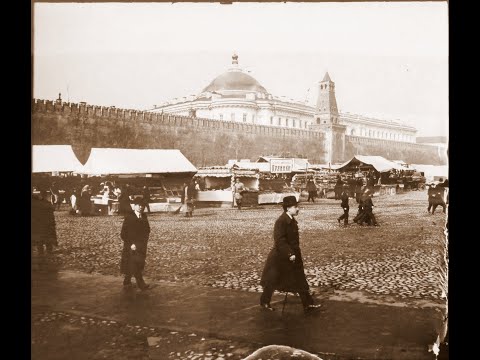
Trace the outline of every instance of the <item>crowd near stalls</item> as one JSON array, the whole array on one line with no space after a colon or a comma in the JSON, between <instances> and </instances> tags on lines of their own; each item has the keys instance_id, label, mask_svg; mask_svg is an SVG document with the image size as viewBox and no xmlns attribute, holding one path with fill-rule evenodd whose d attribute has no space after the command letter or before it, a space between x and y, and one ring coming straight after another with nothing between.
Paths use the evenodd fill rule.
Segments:
<instances>
[{"instance_id":1,"label":"crowd near stalls","mask_svg":"<svg viewBox=\"0 0 480 360\"><path fill-rule=\"evenodd\" d=\"M111 214L124 213L131 210L131 200L136 197L142 197L145 202L147 212L170 211L177 211L181 206L184 187L190 182L197 170L179 150L169 149L128 149L106 148L93 148L87 161L82 170L82 174L87 175L90 188L92 207L90 211L94 213Z\"/></svg>"},{"instance_id":2,"label":"crowd near stalls","mask_svg":"<svg viewBox=\"0 0 480 360\"><path fill-rule=\"evenodd\" d=\"M71 195L81 184L82 180L79 174L83 166L79 161L73 151L71 145L33 145L32 150L32 173L31 182L33 195L39 195L41 191L55 207L55 209L59 209L62 204L69 204Z\"/></svg>"},{"instance_id":3,"label":"crowd near stalls","mask_svg":"<svg viewBox=\"0 0 480 360\"><path fill-rule=\"evenodd\" d=\"M335 186L336 186L339 173L336 169L336 165L311 164L309 167L307 172L303 173L297 173L292 179L292 185L296 191L301 192L303 196L307 196L307 201L312 195L311 193L313 190L315 198L335 198Z\"/></svg>"}]
</instances>

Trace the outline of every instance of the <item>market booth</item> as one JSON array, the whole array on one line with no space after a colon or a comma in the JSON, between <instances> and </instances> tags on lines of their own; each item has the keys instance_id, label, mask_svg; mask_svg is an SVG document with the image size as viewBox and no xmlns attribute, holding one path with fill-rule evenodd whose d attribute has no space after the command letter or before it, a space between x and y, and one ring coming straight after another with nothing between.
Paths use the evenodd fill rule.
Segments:
<instances>
[{"instance_id":1,"label":"market booth","mask_svg":"<svg viewBox=\"0 0 480 360\"><path fill-rule=\"evenodd\" d=\"M388 160L380 156L373 156L355 155L352 159L340 165L337 169L339 172L348 174L347 181L356 178L364 178L367 186L373 187L374 195L381 195L385 194L392 195L396 194L398 184L396 181L392 183L388 183L387 178L388 180L392 171L402 171L405 169L399 164ZM368 183L371 179L372 183Z\"/></svg>"},{"instance_id":2,"label":"market booth","mask_svg":"<svg viewBox=\"0 0 480 360\"><path fill-rule=\"evenodd\" d=\"M238 170L253 170L257 171L257 186L258 204L277 204L282 203L285 196L293 195L299 200L300 196L300 192L296 191L292 186L292 177L297 173L304 172L308 165L305 159L284 158L276 157L268 157L264 156L259 158L256 162L243 161L235 163L234 167Z\"/></svg>"},{"instance_id":3,"label":"market booth","mask_svg":"<svg viewBox=\"0 0 480 360\"><path fill-rule=\"evenodd\" d=\"M197 193L197 205L201 207L204 206L229 207L233 207L233 194L232 189L233 175L232 168L225 166L215 166L211 167L207 167L199 168L197 173L194 175L199 185L200 189Z\"/></svg>"},{"instance_id":4,"label":"market booth","mask_svg":"<svg viewBox=\"0 0 480 360\"><path fill-rule=\"evenodd\" d=\"M150 193L149 207L151 212L176 211L180 209L183 189L183 185L189 182L197 171L196 167L177 149L131 149L109 148L92 148L90 156L83 168L82 173L97 178L97 183L109 181L122 189L128 188L128 193L131 199L138 196L143 198L143 186L147 187ZM93 194L92 200L96 207L101 213L105 213L106 208L110 209L109 214L118 214L119 202L114 199L106 199L98 194Z\"/></svg>"},{"instance_id":5,"label":"market booth","mask_svg":"<svg viewBox=\"0 0 480 360\"><path fill-rule=\"evenodd\" d=\"M81 178L78 174L82 171L83 166L74 153L71 145L32 145L32 181L33 193L39 193L41 189L49 192L50 187L54 181L59 189L60 196L64 198L67 193L80 185Z\"/></svg>"}]
</instances>

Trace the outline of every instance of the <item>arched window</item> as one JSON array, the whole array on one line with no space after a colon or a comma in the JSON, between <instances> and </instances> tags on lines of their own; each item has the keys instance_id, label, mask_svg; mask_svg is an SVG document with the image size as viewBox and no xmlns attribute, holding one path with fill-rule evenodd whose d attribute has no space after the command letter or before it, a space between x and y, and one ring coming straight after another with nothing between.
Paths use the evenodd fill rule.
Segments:
<instances>
[{"instance_id":1,"label":"arched window","mask_svg":"<svg viewBox=\"0 0 480 360\"><path fill-rule=\"evenodd\" d=\"M289 120L287 117L285 120L285 126L288 127L289 125Z\"/></svg>"},{"instance_id":2,"label":"arched window","mask_svg":"<svg viewBox=\"0 0 480 360\"><path fill-rule=\"evenodd\" d=\"M351 135L354 136L355 136L355 129L351 129Z\"/></svg>"},{"instance_id":3,"label":"arched window","mask_svg":"<svg viewBox=\"0 0 480 360\"><path fill-rule=\"evenodd\" d=\"M370 129L368 132L368 136L371 137L372 137L372 132Z\"/></svg>"},{"instance_id":4,"label":"arched window","mask_svg":"<svg viewBox=\"0 0 480 360\"><path fill-rule=\"evenodd\" d=\"M321 123L320 118L317 118L317 124L320 124Z\"/></svg>"}]
</instances>

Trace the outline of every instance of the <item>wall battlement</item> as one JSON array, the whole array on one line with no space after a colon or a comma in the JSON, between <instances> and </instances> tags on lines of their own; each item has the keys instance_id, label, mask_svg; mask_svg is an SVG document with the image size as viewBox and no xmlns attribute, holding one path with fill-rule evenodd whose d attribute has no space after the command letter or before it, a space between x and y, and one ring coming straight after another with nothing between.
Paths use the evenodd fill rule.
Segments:
<instances>
[{"instance_id":1,"label":"wall battlement","mask_svg":"<svg viewBox=\"0 0 480 360\"><path fill-rule=\"evenodd\" d=\"M161 114L129 109L91 105L84 103L73 103L45 100L34 99L32 103L32 112L49 113L56 113L60 115L78 114L88 117L96 117L141 123L152 123L176 126L186 126L198 128L214 129L255 134L261 134L275 136L313 138L322 139L322 133L318 131L305 129L282 128L273 126L244 123L185 116L174 115L165 113Z\"/></svg>"},{"instance_id":2,"label":"wall battlement","mask_svg":"<svg viewBox=\"0 0 480 360\"><path fill-rule=\"evenodd\" d=\"M344 135L345 141L338 142L333 150L328 148L332 143L328 129L297 129L222 120L217 120L161 113L154 113L132 109L89 105L85 103L72 103L33 99L31 108L33 144L71 144L80 160L85 162L92 147L155 148L173 148L181 150L184 155L197 166L223 165L230 159L236 158L255 159L262 155L275 153L290 154L295 157L304 156L314 163L326 163L329 150L342 154L343 160L347 160L354 155L379 155L392 160L402 160L412 163L426 163L439 164L446 163L446 157L436 146Z\"/></svg>"}]
</instances>

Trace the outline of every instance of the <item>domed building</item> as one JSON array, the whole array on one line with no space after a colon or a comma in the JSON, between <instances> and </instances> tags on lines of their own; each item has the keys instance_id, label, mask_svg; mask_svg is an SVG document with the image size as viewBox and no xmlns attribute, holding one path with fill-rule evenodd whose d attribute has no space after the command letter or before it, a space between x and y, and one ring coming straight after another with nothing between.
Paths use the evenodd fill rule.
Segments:
<instances>
[{"instance_id":1,"label":"domed building","mask_svg":"<svg viewBox=\"0 0 480 360\"><path fill-rule=\"evenodd\" d=\"M417 131L414 127L397 122L378 119L347 113L339 113L335 93L335 85L327 72L318 85L318 96L316 106L312 106L307 103L273 95L253 77L240 68L238 62L238 55L233 54L231 67L215 78L197 95L173 100L156 107L149 111L202 118L280 127L326 131L335 126L337 131L344 132L345 135L406 142L414 143Z\"/></svg>"}]
</instances>

